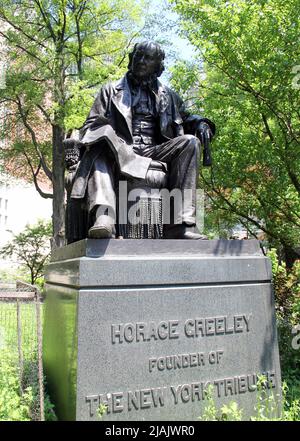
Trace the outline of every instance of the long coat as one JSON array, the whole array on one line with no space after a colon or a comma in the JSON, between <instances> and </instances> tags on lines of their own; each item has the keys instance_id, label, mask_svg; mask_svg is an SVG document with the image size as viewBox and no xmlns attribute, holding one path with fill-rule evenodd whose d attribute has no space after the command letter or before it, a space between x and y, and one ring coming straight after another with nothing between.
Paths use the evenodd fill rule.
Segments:
<instances>
[{"instance_id":1,"label":"long coat","mask_svg":"<svg viewBox=\"0 0 300 441\"><path fill-rule=\"evenodd\" d=\"M76 173L71 194L72 198L84 198L88 179L95 159L99 154L99 141L106 140L114 154L121 173L136 178L144 179L152 159L137 155L132 148L133 141L132 132L132 110L131 106L132 100L131 91L128 83L127 74L117 82L107 84L102 87L95 100L87 119L80 131L80 139L84 146L88 147L83 155ZM157 89L154 93L158 110L161 140L164 142L186 133L195 134L195 127L200 121L208 122L214 134L215 126L211 121L198 115L191 115L187 112L181 99L176 93L157 80Z\"/></svg>"}]
</instances>

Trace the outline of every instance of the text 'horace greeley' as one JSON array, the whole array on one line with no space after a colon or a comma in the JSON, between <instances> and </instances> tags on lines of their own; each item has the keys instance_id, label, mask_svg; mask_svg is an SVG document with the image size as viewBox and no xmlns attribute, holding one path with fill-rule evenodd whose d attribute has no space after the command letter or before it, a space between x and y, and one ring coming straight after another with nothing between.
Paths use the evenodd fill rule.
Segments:
<instances>
[{"instance_id":1,"label":"text 'horace greeley'","mask_svg":"<svg viewBox=\"0 0 300 441\"><path fill-rule=\"evenodd\" d=\"M251 314L240 314L231 316L222 316L202 318L188 319L184 321L174 320L168 320L157 322L152 321L148 322L125 323L111 324L111 335L112 343L121 343L125 342L129 343L156 340L176 339L182 336L190 338L197 337L202 337L214 335L221 335L250 332Z\"/></svg>"}]
</instances>

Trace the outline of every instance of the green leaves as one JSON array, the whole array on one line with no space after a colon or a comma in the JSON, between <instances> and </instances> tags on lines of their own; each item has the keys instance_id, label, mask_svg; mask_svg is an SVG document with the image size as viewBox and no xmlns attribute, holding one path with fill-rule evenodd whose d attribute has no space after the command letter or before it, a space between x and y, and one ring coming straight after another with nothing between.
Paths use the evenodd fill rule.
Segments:
<instances>
[{"instance_id":1,"label":"green leaves","mask_svg":"<svg viewBox=\"0 0 300 441\"><path fill-rule=\"evenodd\" d=\"M213 145L213 165L211 174L201 172L202 184L207 192L217 219L231 215L233 220L239 219L250 231L259 228L274 242L295 250L299 244L300 225L300 91L293 85L293 66L300 63L300 26L297 18L300 7L300 0L284 1L239 0L234 2L201 0L197 1L175 0L171 2L180 16L183 31L194 45L203 61L204 77L199 68L194 81L190 81L192 71L195 76L195 67L191 71L187 65L185 70L180 64L174 71L173 85L181 91L184 84L194 98L195 111L201 112L203 106L205 115L216 123L217 135Z\"/></svg>"},{"instance_id":2,"label":"green leaves","mask_svg":"<svg viewBox=\"0 0 300 441\"><path fill-rule=\"evenodd\" d=\"M0 421L28 421L31 419L30 415L30 411L33 401L33 393L31 387L27 387L22 396L20 394L20 384L18 371L16 361L11 352L6 349L0 348L0 357L1 361L0 366L1 373L0 378Z\"/></svg>"},{"instance_id":3,"label":"green leaves","mask_svg":"<svg viewBox=\"0 0 300 441\"><path fill-rule=\"evenodd\" d=\"M43 275L44 266L49 258L50 252L50 239L52 231L50 223L41 220L35 225L27 225L23 231L13 236L12 240L0 250L0 254L4 257L14 257L25 266L29 269L31 277L31 284L35 284L36 280Z\"/></svg>"},{"instance_id":4,"label":"green leaves","mask_svg":"<svg viewBox=\"0 0 300 441\"><path fill-rule=\"evenodd\" d=\"M2 0L0 10L0 38L7 60L6 88L0 90L0 102L12 113L6 124L9 132L8 139L15 135L15 127L17 123L24 126L24 137L32 143L43 168L51 169L51 162L44 167L45 163L39 152L41 145L48 141L52 141L52 132L57 125L63 132L79 127L87 116L93 97L103 83L121 76L126 68L126 54L128 45L138 26L142 2L134 0L93 0L89 1L69 0L29 0L25 2L13 2L9 0ZM27 154L26 163L36 173L36 163L30 161L31 156L24 149L22 160ZM19 149L14 150L15 142L9 148L11 157L19 158L22 153ZM24 175L28 175L28 168L24 168ZM47 157L51 157L51 149Z\"/></svg>"}]
</instances>

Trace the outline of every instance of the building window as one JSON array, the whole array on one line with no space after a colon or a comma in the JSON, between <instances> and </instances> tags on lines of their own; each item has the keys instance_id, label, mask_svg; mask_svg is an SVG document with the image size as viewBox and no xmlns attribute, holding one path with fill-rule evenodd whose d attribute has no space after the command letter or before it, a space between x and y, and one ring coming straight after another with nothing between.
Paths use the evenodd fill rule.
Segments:
<instances>
[{"instance_id":1,"label":"building window","mask_svg":"<svg viewBox=\"0 0 300 441\"><path fill-rule=\"evenodd\" d=\"M7 226L8 220L8 199L2 197L1 199L0 197L0 225L3 226Z\"/></svg>"}]
</instances>

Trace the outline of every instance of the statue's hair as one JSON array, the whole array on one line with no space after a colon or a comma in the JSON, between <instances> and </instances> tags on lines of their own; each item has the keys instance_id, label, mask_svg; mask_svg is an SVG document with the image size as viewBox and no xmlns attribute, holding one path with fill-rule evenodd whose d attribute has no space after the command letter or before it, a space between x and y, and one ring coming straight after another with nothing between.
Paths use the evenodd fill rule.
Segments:
<instances>
[{"instance_id":1,"label":"statue's hair","mask_svg":"<svg viewBox=\"0 0 300 441\"><path fill-rule=\"evenodd\" d=\"M164 63L163 61L165 57L165 53L164 51L158 43L150 41L146 41L142 42L136 43L131 53L129 53L129 61L128 68L130 72L132 69L132 63L133 57L136 51L142 48L153 47L156 49L156 53L158 57L159 63L159 65L156 74L158 78L161 75L165 68Z\"/></svg>"}]
</instances>

